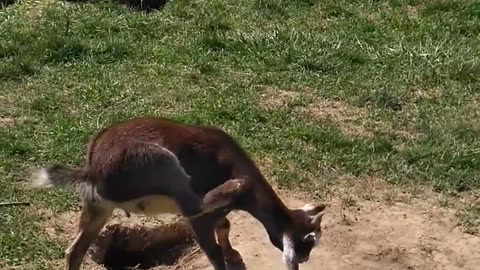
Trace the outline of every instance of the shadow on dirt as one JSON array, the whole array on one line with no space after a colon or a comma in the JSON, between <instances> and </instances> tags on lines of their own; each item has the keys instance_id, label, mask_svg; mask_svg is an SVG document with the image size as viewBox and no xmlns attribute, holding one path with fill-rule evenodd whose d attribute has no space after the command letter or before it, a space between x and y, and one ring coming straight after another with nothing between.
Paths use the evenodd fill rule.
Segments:
<instances>
[{"instance_id":1,"label":"shadow on dirt","mask_svg":"<svg viewBox=\"0 0 480 270\"><path fill-rule=\"evenodd\" d=\"M124 227L118 224L108 226L99 236L92 247L92 259L97 263L104 266L110 270L124 270L136 267L135 269L147 269L161 265L168 266L180 263L182 258L192 252L195 242L191 232L186 224L180 223L173 224L163 225L153 228L149 228L140 226L134 227Z\"/></svg>"},{"instance_id":2,"label":"shadow on dirt","mask_svg":"<svg viewBox=\"0 0 480 270\"><path fill-rule=\"evenodd\" d=\"M189 262L197 255L202 255L202 251L197 246L189 226L185 223L180 221L172 224L163 225L153 228L149 228L141 226L131 227L125 227L118 224L107 226L105 230L100 234L91 249L92 258L97 264L102 265L107 269L112 270L145 269L161 266L169 266L178 265L189 269ZM228 266L228 270L246 270L245 266L242 262L241 264Z\"/></svg>"}]
</instances>

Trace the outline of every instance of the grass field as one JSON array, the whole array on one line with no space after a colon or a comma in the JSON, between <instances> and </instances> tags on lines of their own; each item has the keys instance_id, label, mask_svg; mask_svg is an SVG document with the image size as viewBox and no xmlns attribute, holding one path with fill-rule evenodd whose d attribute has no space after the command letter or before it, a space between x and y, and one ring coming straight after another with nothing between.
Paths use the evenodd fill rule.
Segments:
<instances>
[{"instance_id":1,"label":"grass field","mask_svg":"<svg viewBox=\"0 0 480 270\"><path fill-rule=\"evenodd\" d=\"M267 162L269 179L277 184L321 194L323 189L345 176L360 182L373 177L398 185L433 187L436 191L460 195L480 188L480 2L472 0L317 1L313 0L177 0L170 2L159 12L143 13L110 3L70 3L58 1L25 1L0 9L0 201L30 201L37 207L44 207L58 213L76 207L76 199L67 191L32 192L25 189L29 169L50 162L80 164L83 160L84 144L95 131L108 124L125 118L144 115L164 116L191 123L221 126L232 134L260 162ZM39 232L42 215L35 211L20 207L2 207L0 211L0 268L28 264L34 269L46 269L48 260L62 258L64 244L48 240ZM468 223L478 224L480 203L467 208Z\"/></svg>"}]
</instances>

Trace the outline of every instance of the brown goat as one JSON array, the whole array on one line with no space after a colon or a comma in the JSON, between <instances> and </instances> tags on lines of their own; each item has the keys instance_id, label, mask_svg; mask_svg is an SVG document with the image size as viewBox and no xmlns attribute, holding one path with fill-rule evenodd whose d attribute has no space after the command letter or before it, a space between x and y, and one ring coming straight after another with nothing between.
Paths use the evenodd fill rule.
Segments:
<instances>
[{"instance_id":1,"label":"brown goat","mask_svg":"<svg viewBox=\"0 0 480 270\"><path fill-rule=\"evenodd\" d=\"M208 258L215 270L226 270L226 263L238 263L242 261L240 254L231 246L229 239L230 223L226 217L230 210L245 210L264 225L272 245L283 251L283 259L290 269L298 269L298 264L308 260L311 250L317 245L321 235L321 222L325 205L321 204L309 204L301 208L290 209L285 205L265 179L253 161L237 142L222 130L213 127L197 126L179 123L172 120L149 117L128 120L105 128L92 138L88 146L85 166L73 169L63 165L52 165L38 170L32 181L34 187L46 187L66 185L72 185L77 188L83 206L80 218L78 235L66 252L66 270L79 270L86 252L112 214L114 209L122 209L128 213L152 215L167 213L181 214L188 218L198 243ZM237 195L230 201L226 199L228 206L219 203L222 192L214 189L221 186L226 190L224 195L241 187L241 196ZM201 200L210 191L216 199L211 203ZM236 184L232 179L244 179ZM215 208L223 208L217 212ZM215 238L217 234L218 244Z\"/></svg>"}]
</instances>

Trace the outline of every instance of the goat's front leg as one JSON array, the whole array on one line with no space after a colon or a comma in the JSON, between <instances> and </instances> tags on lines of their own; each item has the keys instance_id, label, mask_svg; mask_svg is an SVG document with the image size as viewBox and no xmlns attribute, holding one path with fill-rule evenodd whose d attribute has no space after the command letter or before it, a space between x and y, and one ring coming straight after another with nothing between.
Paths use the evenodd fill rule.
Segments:
<instances>
[{"instance_id":1,"label":"goat's front leg","mask_svg":"<svg viewBox=\"0 0 480 270\"><path fill-rule=\"evenodd\" d=\"M180 189L174 196L177 203L180 207L184 216L190 218L190 223L200 246L216 270L226 270L225 260L230 264L242 263L243 260L238 252L232 248L229 239L230 223L225 217L225 210L221 208L226 207L235 201L251 187L250 183L244 179L231 179L210 191L204 196L203 201L189 188ZM215 232L217 234L219 245L215 239Z\"/></svg>"},{"instance_id":2,"label":"goat's front leg","mask_svg":"<svg viewBox=\"0 0 480 270\"><path fill-rule=\"evenodd\" d=\"M215 238L215 218L207 216L203 216L190 221L191 225L196 237L198 243L208 258L210 262L214 267L215 270L227 270L224 254L221 246L216 243Z\"/></svg>"},{"instance_id":3,"label":"goat's front leg","mask_svg":"<svg viewBox=\"0 0 480 270\"><path fill-rule=\"evenodd\" d=\"M243 260L239 252L233 248L231 244L229 239L230 227L231 227L230 222L227 218L223 218L218 221L216 225L215 230L217 237L218 242L223 251L227 264L231 264L235 265L239 264L243 264Z\"/></svg>"},{"instance_id":4,"label":"goat's front leg","mask_svg":"<svg viewBox=\"0 0 480 270\"><path fill-rule=\"evenodd\" d=\"M175 194L175 200L180 207L184 216L189 218L189 222L198 244L213 266L215 270L227 270L222 249L217 243L215 237L215 226L218 219L218 215L211 213L204 213L202 207L203 203L201 198L188 189L184 189L183 192Z\"/></svg>"}]
</instances>

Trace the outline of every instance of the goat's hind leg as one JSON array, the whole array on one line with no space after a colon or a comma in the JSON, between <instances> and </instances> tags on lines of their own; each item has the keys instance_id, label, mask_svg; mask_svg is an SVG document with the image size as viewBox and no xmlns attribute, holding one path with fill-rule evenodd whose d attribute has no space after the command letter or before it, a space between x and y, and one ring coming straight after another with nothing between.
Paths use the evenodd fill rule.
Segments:
<instances>
[{"instance_id":1,"label":"goat's hind leg","mask_svg":"<svg viewBox=\"0 0 480 270\"><path fill-rule=\"evenodd\" d=\"M75 239L65 253L66 257L66 270L79 270L81 266L84 257L89 248L113 213L113 209L89 203L85 203L81 212L81 215L79 223L78 233Z\"/></svg>"},{"instance_id":2,"label":"goat's hind leg","mask_svg":"<svg viewBox=\"0 0 480 270\"><path fill-rule=\"evenodd\" d=\"M229 210L246 191L251 187L251 183L244 179L241 178L237 179L232 179L227 181L223 184L212 190L206 194L203 200L207 208L214 208L218 206L227 206L227 211L225 214L231 210ZM215 225L215 231L218 243L223 251L227 264L233 266L243 266L243 260L239 252L233 248L230 242L229 237L231 225L229 220L224 215L219 217L219 218Z\"/></svg>"}]
</instances>

